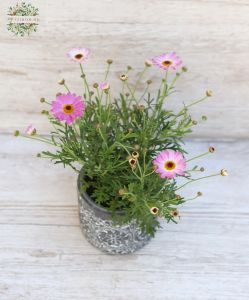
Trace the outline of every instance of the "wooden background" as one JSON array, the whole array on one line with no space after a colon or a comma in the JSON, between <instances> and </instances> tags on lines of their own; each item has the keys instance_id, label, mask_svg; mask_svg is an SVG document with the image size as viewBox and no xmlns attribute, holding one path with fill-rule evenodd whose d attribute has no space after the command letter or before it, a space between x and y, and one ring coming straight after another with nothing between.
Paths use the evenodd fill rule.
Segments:
<instances>
[{"instance_id":1,"label":"wooden background","mask_svg":"<svg viewBox=\"0 0 249 300\"><path fill-rule=\"evenodd\" d=\"M248 174L249 164L249 102L249 0L156 0L152 1L140 0L75 0L31 1L40 11L39 31L26 38L14 37L6 30L7 8L16 1L2 0L0 4L0 218L0 300L26 299L71 300L126 300L131 298L135 300L149 299L162 300L249 300L248 284L249 280L249 242L248 238L249 220ZM207 88L214 90L214 97L191 110L196 121L203 115L207 115L209 121L196 127L195 131L187 140L187 148L193 155L205 152L208 146L213 145L218 151L201 162L209 174L225 167L229 169L230 176L188 186L184 191L184 196L192 195L199 190L205 193L203 197L180 208L181 219L178 225L161 223L164 227L150 244L134 255L122 256L109 256L101 253L86 242L79 229L75 183L76 175L69 169L64 170L34 156L45 146L25 140L13 138L12 133L16 128L24 130L29 123L34 123L39 131L46 134L50 131L47 119L39 113L45 107L39 103L40 96L51 100L57 92L62 90L56 81L64 77L71 89L81 94L81 84L78 67L65 57L65 53L73 46L83 46L91 49L92 54L85 67L91 83L102 80L107 57L115 60L111 71L113 92L117 93L120 85L118 77L128 64L135 68L131 76L135 78L142 68L144 60L165 51L176 50L190 70L179 81L178 92L167 105L176 109L202 96ZM161 72L152 67L147 77L153 80L152 92L160 80Z\"/></svg>"},{"instance_id":2,"label":"wooden background","mask_svg":"<svg viewBox=\"0 0 249 300\"><path fill-rule=\"evenodd\" d=\"M171 105L178 106L201 97L207 88L212 89L215 95L211 100L192 110L194 116L198 119L200 110L210 118L209 124L199 126L194 135L200 137L220 137L244 138L248 137L249 127L248 83L249 73L249 29L249 2L245 0L217 0L201 1L157 0L151 1L141 0L111 1L81 0L67 1L63 0L47 1L41 0L31 2L39 8L40 14L39 32L27 38L14 37L5 29L6 11L9 5L16 2L4 0L1 4L0 57L1 107L0 118L0 131L11 132L17 127L25 128L30 121L36 124L40 132L46 132L48 128L46 119L40 115L41 107L38 100L43 96L51 100L58 90L57 79L65 78L71 88L80 93L81 85L78 68L65 57L65 53L73 46L84 46L92 49L92 55L85 68L91 82L102 80L106 58L113 58L115 62L112 69L114 79L125 69L128 64L135 68L134 76L142 69L144 60L165 51L176 50L190 70L180 81L178 86L179 92ZM156 83L162 73L154 67L151 76ZM117 91L120 83L114 80L113 88Z\"/></svg>"}]
</instances>

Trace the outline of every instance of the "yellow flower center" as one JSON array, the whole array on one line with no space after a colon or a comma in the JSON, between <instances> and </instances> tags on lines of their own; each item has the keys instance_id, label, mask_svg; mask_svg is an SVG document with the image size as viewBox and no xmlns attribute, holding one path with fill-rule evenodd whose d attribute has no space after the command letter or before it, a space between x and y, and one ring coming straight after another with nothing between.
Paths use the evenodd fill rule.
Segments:
<instances>
[{"instance_id":1,"label":"yellow flower center","mask_svg":"<svg viewBox=\"0 0 249 300\"><path fill-rule=\"evenodd\" d=\"M63 107L63 112L67 114L69 114L73 113L75 109L73 105L71 104L65 104Z\"/></svg>"},{"instance_id":2,"label":"yellow flower center","mask_svg":"<svg viewBox=\"0 0 249 300\"><path fill-rule=\"evenodd\" d=\"M176 167L176 163L173 161L169 161L165 162L165 166L164 164L165 169L170 171L171 170L175 169Z\"/></svg>"},{"instance_id":3,"label":"yellow flower center","mask_svg":"<svg viewBox=\"0 0 249 300\"><path fill-rule=\"evenodd\" d=\"M173 64L173 62L169 60L164 60L166 61L162 61L162 65L166 67L168 67Z\"/></svg>"},{"instance_id":4,"label":"yellow flower center","mask_svg":"<svg viewBox=\"0 0 249 300\"><path fill-rule=\"evenodd\" d=\"M79 59L78 60L82 58L83 56L83 54L79 54L81 53L75 55L75 59Z\"/></svg>"}]
</instances>

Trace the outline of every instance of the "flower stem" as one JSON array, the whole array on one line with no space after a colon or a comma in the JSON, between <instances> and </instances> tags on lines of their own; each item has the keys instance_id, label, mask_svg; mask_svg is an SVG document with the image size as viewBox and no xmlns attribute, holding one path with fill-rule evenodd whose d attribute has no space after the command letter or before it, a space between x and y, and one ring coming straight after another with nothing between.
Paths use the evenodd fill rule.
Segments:
<instances>
[{"instance_id":1,"label":"flower stem","mask_svg":"<svg viewBox=\"0 0 249 300\"><path fill-rule=\"evenodd\" d=\"M67 91L70 92L69 88L68 87L66 84L67 83L63 83L64 86Z\"/></svg>"},{"instance_id":2,"label":"flower stem","mask_svg":"<svg viewBox=\"0 0 249 300\"><path fill-rule=\"evenodd\" d=\"M104 137L100 128L98 129L100 134L100 135L106 146L107 148L108 146L108 145Z\"/></svg>"},{"instance_id":3,"label":"flower stem","mask_svg":"<svg viewBox=\"0 0 249 300\"><path fill-rule=\"evenodd\" d=\"M202 98L189 104L190 105L186 105L186 108L188 108L194 105L203 101L209 97L207 96L206 96Z\"/></svg>"},{"instance_id":4,"label":"flower stem","mask_svg":"<svg viewBox=\"0 0 249 300\"><path fill-rule=\"evenodd\" d=\"M135 100L135 98L131 89L131 88L127 82L125 82L125 84L127 87L127 88L131 94L131 95Z\"/></svg>"},{"instance_id":5,"label":"flower stem","mask_svg":"<svg viewBox=\"0 0 249 300\"><path fill-rule=\"evenodd\" d=\"M194 200L199 197L197 194L196 196L192 198L182 200L185 202Z\"/></svg>"},{"instance_id":6,"label":"flower stem","mask_svg":"<svg viewBox=\"0 0 249 300\"><path fill-rule=\"evenodd\" d=\"M100 103L101 98L100 95L98 87L97 89L96 87L97 95Z\"/></svg>"},{"instance_id":7,"label":"flower stem","mask_svg":"<svg viewBox=\"0 0 249 300\"><path fill-rule=\"evenodd\" d=\"M110 64L109 63L105 74L104 80L106 80L108 76L110 68Z\"/></svg>"},{"instance_id":8,"label":"flower stem","mask_svg":"<svg viewBox=\"0 0 249 300\"><path fill-rule=\"evenodd\" d=\"M65 145L63 147L65 148L74 159L83 165L86 163L80 158L76 155L75 154L72 150Z\"/></svg>"},{"instance_id":9,"label":"flower stem","mask_svg":"<svg viewBox=\"0 0 249 300\"><path fill-rule=\"evenodd\" d=\"M84 86L86 87L88 93L88 97L90 100L90 95L89 86L86 79L82 64L80 64L80 66L82 77L84 82Z\"/></svg>"},{"instance_id":10,"label":"flower stem","mask_svg":"<svg viewBox=\"0 0 249 300\"><path fill-rule=\"evenodd\" d=\"M155 171L154 169L153 171L147 174L146 173L144 177L146 177L156 172Z\"/></svg>"},{"instance_id":11,"label":"flower stem","mask_svg":"<svg viewBox=\"0 0 249 300\"><path fill-rule=\"evenodd\" d=\"M49 105L50 105L52 104L45 100L42 102L45 103Z\"/></svg>"},{"instance_id":12,"label":"flower stem","mask_svg":"<svg viewBox=\"0 0 249 300\"><path fill-rule=\"evenodd\" d=\"M176 75L172 81L169 87L169 90L173 88L176 82L179 78L183 72L182 70L181 72L176 74Z\"/></svg>"},{"instance_id":13,"label":"flower stem","mask_svg":"<svg viewBox=\"0 0 249 300\"><path fill-rule=\"evenodd\" d=\"M163 88L162 95L164 98L167 91L167 84L168 74L168 70L166 70L165 74Z\"/></svg>"},{"instance_id":14,"label":"flower stem","mask_svg":"<svg viewBox=\"0 0 249 300\"><path fill-rule=\"evenodd\" d=\"M137 175L133 169L132 170L133 174L139 179L142 184L142 179Z\"/></svg>"},{"instance_id":15,"label":"flower stem","mask_svg":"<svg viewBox=\"0 0 249 300\"><path fill-rule=\"evenodd\" d=\"M105 74L104 81L107 79L110 68L110 64L109 63ZM102 101L103 93L103 89L101 92L101 96L100 97Z\"/></svg>"},{"instance_id":16,"label":"flower stem","mask_svg":"<svg viewBox=\"0 0 249 300\"><path fill-rule=\"evenodd\" d=\"M147 66L145 66L143 70L139 75L134 87L133 92L132 90L132 95L135 99L134 93L135 94L137 87L141 80L147 68Z\"/></svg>"},{"instance_id":17,"label":"flower stem","mask_svg":"<svg viewBox=\"0 0 249 300\"><path fill-rule=\"evenodd\" d=\"M176 189L175 191L180 189L187 185L187 184L198 181L204 179L213 177L220 176L220 171L219 173L211 175L201 177L196 179L192 179Z\"/></svg>"},{"instance_id":18,"label":"flower stem","mask_svg":"<svg viewBox=\"0 0 249 300\"><path fill-rule=\"evenodd\" d=\"M124 164L127 164L127 160L124 161L116 165L113 165L115 166L111 169L116 168Z\"/></svg>"},{"instance_id":19,"label":"flower stem","mask_svg":"<svg viewBox=\"0 0 249 300\"><path fill-rule=\"evenodd\" d=\"M76 136L78 136L80 139L80 135L77 130L75 123L73 123L72 126L75 132Z\"/></svg>"},{"instance_id":20,"label":"flower stem","mask_svg":"<svg viewBox=\"0 0 249 300\"><path fill-rule=\"evenodd\" d=\"M144 177L142 172L141 167L138 160L137 159L137 164L141 177L141 183L143 181L143 177Z\"/></svg>"},{"instance_id":21,"label":"flower stem","mask_svg":"<svg viewBox=\"0 0 249 300\"><path fill-rule=\"evenodd\" d=\"M165 76L162 81L160 89L162 88L162 94L158 97L157 102L159 105L159 110L160 112L163 104L163 102L164 100L168 94L167 91L168 91L167 84L168 70L166 70L165 75Z\"/></svg>"},{"instance_id":22,"label":"flower stem","mask_svg":"<svg viewBox=\"0 0 249 300\"><path fill-rule=\"evenodd\" d=\"M194 170L185 170L186 174L188 172L204 172L202 170L198 169Z\"/></svg>"},{"instance_id":23,"label":"flower stem","mask_svg":"<svg viewBox=\"0 0 249 300\"><path fill-rule=\"evenodd\" d=\"M148 84L144 92L139 99L138 102L139 103L147 92L149 88Z\"/></svg>"},{"instance_id":24,"label":"flower stem","mask_svg":"<svg viewBox=\"0 0 249 300\"><path fill-rule=\"evenodd\" d=\"M112 145L114 146L115 144L122 147L128 154L130 156L131 155L128 149L122 144L118 142L116 142ZM132 147L131 146L131 148L132 148Z\"/></svg>"},{"instance_id":25,"label":"flower stem","mask_svg":"<svg viewBox=\"0 0 249 300\"><path fill-rule=\"evenodd\" d=\"M49 139L43 138L39 138L35 136L21 135L19 136L21 136L28 139L36 140L49 144L54 145L54 143L52 143Z\"/></svg>"},{"instance_id":26,"label":"flower stem","mask_svg":"<svg viewBox=\"0 0 249 300\"><path fill-rule=\"evenodd\" d=\"M188 162L189 162L196 159L204 156L208 154L210 154L210 152L208 151L202 154L192 158L188 160L185 161Z\"/></svg>"},{"instance_id":27,"label":"flower stem","mask_svg":"<svg viewBox=\"0 0 249 300\"><path fill-rule=\"evenodd\" d=\"M166 181L162 188L159 190L155 196L156 198L161 192L169 183L170 182Z\"/></svg>"}]
</instances>

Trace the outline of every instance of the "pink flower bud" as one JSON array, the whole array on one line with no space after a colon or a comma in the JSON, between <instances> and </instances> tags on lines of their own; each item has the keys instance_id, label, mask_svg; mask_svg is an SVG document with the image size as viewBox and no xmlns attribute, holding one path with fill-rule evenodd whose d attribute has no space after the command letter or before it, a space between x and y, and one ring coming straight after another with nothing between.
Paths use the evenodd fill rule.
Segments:
<instances>
[{"instance_id":1,"label":"pink flower bud","mask_svg":"<svg viewBox=\"0 0 249 300\"><path fill-rule=\"evenodd\" d=\"M27 128L25 132L27 135L35 135L36 133L36 129L31 123Z\"/></svg>"},{"instance_id":2,"label":"pink flower bud","mask_svg":"<svg viewBox=\"0 0 249 300\"><path fill-rule=\"evenodd\" d=\"M108 82L104 81L105 82L100 83L100 88L103 90L108 90L110 88L110 84Z\"/></svg>"}]
</instances>

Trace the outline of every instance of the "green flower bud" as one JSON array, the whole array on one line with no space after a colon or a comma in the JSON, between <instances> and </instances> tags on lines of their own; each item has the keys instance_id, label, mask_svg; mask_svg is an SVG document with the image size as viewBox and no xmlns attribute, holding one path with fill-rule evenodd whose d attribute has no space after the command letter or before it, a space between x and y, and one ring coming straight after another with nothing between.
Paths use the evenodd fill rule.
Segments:
<instances>
[{"instance_id":1,"label":"green flower bud","mask_svg":"<svg viewBox=\"0 0 249 300\"><path fill-rule=\"evenodd\" d=\"M213 96L213 92L211 90L207 90L206 93L207 98L208 97L212 97Z\"/></svg>"},{"instance_id":2,"label":"green flower bud","mask_svg":"<svg viewBox=\"0 0 249 300\"><path fill-rule=\"evenodd\" d=\"M113 62L113 60L111 59L107 59L107 64L112 64Z\"/></svg>"},{"instance_id":3,"label":"green flower bud","mask_svg":"<svg viewBox=\"0 0 249 300\"><path fill-rule=\"evenodd\" d=\"M147 59L147 61L146 59L144 63L146 67L151 67L152 66L152 62L151 61Z\"/></svg>"},{"instance_id":4,"label":"green flower bud","mask_svg":"<svg viewBox=\"0 0 249 300\"><path fill-rule=\"evenodd\" d=\"M226 169L222 169L220 172L220 175L223 176L228 176L229 175L227 170Z\"/></svg>"},{"instance_id":5,"label":"green flower bud","mask_svg":"<svg viewBox=\"0 0 249 300\"><path fill-rule=\"evenodd\" d=\"M16 137L20 135L20 131L18 130L17 129L14 133L14 137L15 135Z\"/></svg>"},{"instance_id":6,"label":"green flower bud","mask_svg":"<svg viewBox=\"0 0 249 300\"><path fill-rule=\"evenodd\" d=\"M64 85L65 84L65 80L63 79L62 79L58 81L59 86L60 85Z\"/></svg>"},{"instance_id":7,"label":"green flower bud","mask_svg":"<svg viewBox=\"0 0 249 300\"><path fill-rule=\"evenodd\" d=\"M124 194L128 192L127 189L119 189L118 194L121 196L125 195Z\"/></svg>"},{"instance_id":8,"label":"green flower bud","mask_svg":"<svg viewBox=\"0 0 249 300\"><path fill-rule=\"evenodd\" d=\"M41 114L48 115L50 113L46 110L43 110L42 109Z\"/></svg>"},{"instance_id":9,"label":"green flower bud","mask_svg":"<svg viewBox=\"0 0 249 300\"><path fill-rule=\"evenodd\" d=\"M186 66L183 66L182 69L183 72L187 72L188 70Z\"/></svg>"}]
</instances>

